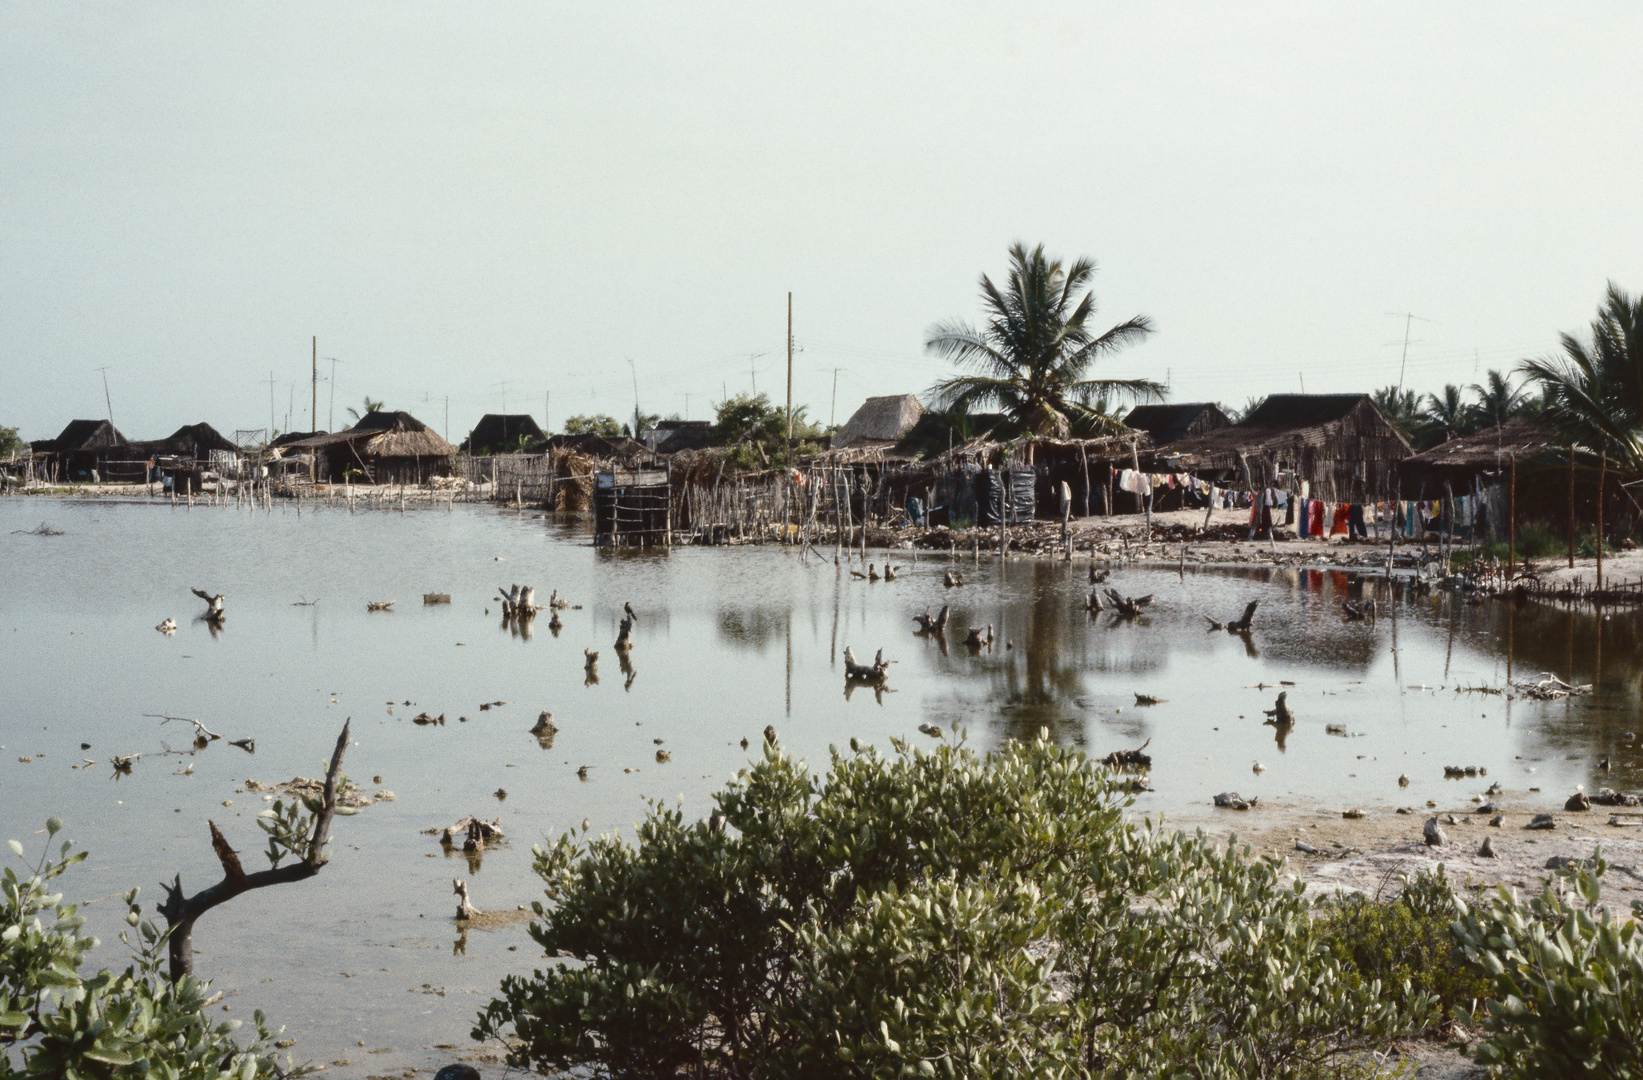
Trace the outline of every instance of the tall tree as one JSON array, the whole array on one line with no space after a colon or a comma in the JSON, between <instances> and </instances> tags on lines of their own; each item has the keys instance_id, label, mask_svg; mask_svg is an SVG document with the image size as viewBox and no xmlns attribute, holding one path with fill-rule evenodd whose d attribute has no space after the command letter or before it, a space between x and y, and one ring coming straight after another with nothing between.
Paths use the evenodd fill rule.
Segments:
<instances>
[{"instance_id":1,"label":"tall tree","mask_svg":"<svg viewBox=\"0 0 1643 1080\"><path fill-rule=\"evenodd\" d=\"M371 412L384 409L387 402L375 399L365 394L362 404L362 410L357 410L351 407L346 409L356 424Z\"/></svg>"},{"instance_id":2,"label":"tall tree","mask_svg":"<svg viewBox=\"0 0 1643 1080\"><path fill-rule=\"evenodd\" d=\"M1110 428L1101 407L1106 400L1162 401L1163 387L1156 381L1141 379L1091 379L1087 372L1096 361L1146 337L1153 329L1147 316L1136 316L1097 335L1087 324L1096 311L1094 292L1083 292L1096 270L1094 262L1083 257L1066 266L1045 256L1042 244L1029 251L1019 242L1010 248L1010 272L1002 289L983 274L979 285L988 320L983 330L957 320L933 325L925 349L972 372L937 382L931 392L938 408L974 411L990 407L1006 415L1004 435L1030 434L1063 437L1093 433Z\"/></svg>"},{"instance_id":3,"label":"tall tree","mask_svg":"<svg viewBox=\"0 0 1643 1080\"><path fill-rule=\"evenodd\" d=\"M1463 398L1463 391L1456 384L1446 384L1442 395L1428 394L1428 403L1422 414L1424 433L1429 444L1441 442L1457 436L1467 434L1474 430L1472 408Z\"/></svg>"},{"instance_id":4,"label":"tall tree","mask_svg":"<svg viewBox=\"0 0 1643 1080\"><path fill-rule=\"evenodd\" d=\"M1509 375L1503 375L1497 368L1487 371L1485 384L1473 384L1470 388L1479 399L1472 407L1474 421L1478 427L1496 427L1523 412L1527 394L1522 387L1512 387Z\"/></svg>"},{"instance_id":5,"label":"tall tree","mask_svg":"<svg viewBox=\"0 0 1643 1080\"><path fill-rule=\"evenodd\" d=\"M1523 361L1520 370L1543 391L1547 404L1543 415L1561 428L1578 447L1594 454L1605 452L1621 468L1635 475L1643 472L1643 295L1632 298L1610 281L1603 306L1591 324L1590 346L1567 333L1560 336L1564 355Z\"/></svg>"},{"instance_id":6,"label":"tall tree","mask_svg":"<svg viewBox=\"0 0 1643 1080\"><path fill-rule=\"evenodd\" d=\"M1390 385L1372 392L1372 400L1387 421L1411 442L1417 441L1423 425L1422 412L1418 395L1412 390L1404 390L1395 385Z\"/></svg>"}]
</instances>

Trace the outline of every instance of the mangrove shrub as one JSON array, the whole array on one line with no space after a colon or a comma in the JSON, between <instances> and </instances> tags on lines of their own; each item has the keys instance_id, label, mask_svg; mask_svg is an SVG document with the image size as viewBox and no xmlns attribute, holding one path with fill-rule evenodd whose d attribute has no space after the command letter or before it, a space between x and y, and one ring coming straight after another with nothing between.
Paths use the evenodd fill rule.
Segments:
<instances>
[{"instance_id":1,"label":"mangrove shrub","mask_svg":"<svg viewBox=\"0 0 1643 1080\"><path fill-rule=\"evenodd\" d=\"M984 754L944 743L930 753L900 747L892 757L853 743L819 776L772 747L715 797L719 810L709 822L686 822L678 811L653 802L631 845L615 835L568 834L535 852L535 868L547 887L530 932L552 962L529 976L510 976L478 1019L474 1037L503 1039L512 1066L616 1077L1112 1076L1298 1077L1427 1024L1431 997L1352 974L1313 935L1309 900L1277 861L1195 836L1127 822L1123 783L1079 753L1038 739Z\"/></svg>"}]
</instances>

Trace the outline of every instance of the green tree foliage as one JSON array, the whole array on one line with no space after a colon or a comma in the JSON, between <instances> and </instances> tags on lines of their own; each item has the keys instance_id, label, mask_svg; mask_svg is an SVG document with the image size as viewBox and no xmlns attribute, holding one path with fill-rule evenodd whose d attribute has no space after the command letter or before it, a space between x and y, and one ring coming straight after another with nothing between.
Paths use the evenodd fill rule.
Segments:
<instances>
[{"instance_id":1,"label":"green tree foliage","mask_svg":"<svg viewBox=\"0 0 1643 1080\"><path fill-rule=\"evenodd\" d=\"M822 434L822 429L806 420L804 406L795 407L793 421L795 445L790 451L787 445L787 416L785 408L772 404L766 394L744 394L731 397L717 406L713 435L717 444L730 448L729 462L734 468L755 469L791 464L802 456L819 452L819 446L813 441Z\"/></svg>"},{"instance_id":2,"label":"green tree foliage","mask_svg":"<svg viewBox=\"0 0 1643 1080\"><path fill-rule=\"evenodd\" d=\"M0 426L0 457L9 458L26 447L25 443L20 437L19 428Z\"/></svg>"},{"instance_id":3,"label":"green tree foliage","mask_svg":"<svg viewBox=\"0 0 1643 1080\"><path fill-rule=\"evenodd\" d=\"M358 410L348 406L347 411L355 424L362 420L369 413L382 410L386 407L386 401L374 399L368 395L364 395L362 408Z\"/></svg>"},{"instance_id":4,"label":"green tree foliage","mask_svg":"<svg viewBox=\"0 0 1643 1080\"><path fill-rule=\"evenodd\" d=\"M282 1074L270 1044L278 1033L267 1030L262 1013L255 1013L256 1039L242 1047L234 1037L239 1021L211 1021L204 1013L210 1001L209 984L189 976L172 982L161 974L167 951L166 933L142 915L136 888L126 894L128 930L119 937L132 950L133 962L118 974L107 969L88 976L79 969L99 941L83 933L83 920L74 905L62 903L62 892L49 892L52 883L87 856L64 841L55 860L45 853L22 873L7 865L0 883L0 1077L106 1078L147 1076L172 1080L245 1080ZM54 837L63 825L56 817L46 821L46 832ZM8 842L14 856L23 857L23 846L15 840Z\"/></svg>"},{"instance_id":5,"label":"green tree foliage","mask_svg":"<svg viewBox=\"0 0 1643 1080\"><path fill-rule=\"evenodd\" d=\"M1412 443L1417 442L1422 424L1419 396L1412 390L1403 390L1394 384L1372 392L1372 400L1385 419Z\"/></svg>"},{"instance_id":6,"label":"green tree foliage","mask_svg":"<svg viewBox=\"0 0 1643 1080\"><path fill-rule=\"evenodd\" d=\"M1484 385L1473 383L1470 389L1479 398L1472 407L1474 424L1479 429L1497 427L1526 411L1527 397L1522 387L1513 387L1509 376L1496 369L1487 371Z\"/></svg>"},{"instance_id":7,"label":"green tree foliage","mask_svg":"<svg viewBox=\"0 0 1643 1080\"><path fill-rule=\"evenodd\" d=\"M1478 1049L1478 1060L1510 1078L1574 1077L1643 1078L1643 924L1643 901L1633 901L1631 918L1618 919L1601 907L1601 878L1608 866L1599 854L1589 865L1569 864L1525 905L1503 885L1494 900L1469 912L1454 927L1463 955L1493 983L1494 995L1481 1019L1488 1036Z\"/></svg>"},{"instance_id":8,"label":"green tree foliage","mask_svg":"<svg viewBox=\"0 0 1643 1080\"><path fill-rule=\"evenodd\" d=\"M619 438L622 434L622 425L615 419L604 413L588 416L579 415L568 418L564 425L564 434L569 435L595 434L608 439Z\"/></svg>"},{"instance_id":9,"label":"green tree foliage","mask_svg":"<svg viewBox=\"0 0 1643 1080\"><path fill-rule=\"evenodd\" d=\"M1473 410L1464 400L1461 388L1454 384L1446 384L1441 395L1435 394L1428 395L1426 406L1421 415L1421 432L1425 445L1440 443L1452 438L1468 434L1475 430Z\"/></svg>"},{"instance_id":10,"label":"green tree foliage","mask_svg":"<svg viewBox=\"0 0 1643 1080\"><path fill-rule=\"evenodd\" d=\"M1594 456L1603 451L1627 474L1643 474L1643 293L1633 299L1611 281L1604 302L1592 324L1590 345L1569 334L1562 335L1563 356L1525 361L1520 368L1532 384L1544 391L1546 403L1542 415L1560 428L1581 449Z\"/></svg>"},{"instance_id":11,"label":"green tree foliage","mask_svg":"<svg viewBox=\"0 0 1643 1080\"><path fill-rule=\"evenodd\" d=\"M475 1038L504 1038L512 1066L620 1077L695 1075L819 1078L900 1076L1033 1077L1105 1076L1302 1077L1326 1062L1426 1024L1430 997L1358 977L1312 938L1308 900L1276 861L1193 836L1127 824L1125 784L1078 753L1040 739L984 755L951 745L888 757L852 743L820 778L773 748L716 796L723 829L654 803L631 845L614 836L566 835L534 855L548 897L530 931L552 963L530 976L510 976L478 1019Z\"/></svg>"},{"instance_id":12,"label":"green tree foliage","mask_svg":"<svg viewBox=\"0 0 1643 1080\"><path fill-rule=\"evenodd\" d=\"M931 390L938 408L995 408L1005 413L1009 435L1028 433L1058 437L1114 430L1112 418L1097 408L1097 401L1162 401L1163 385L1151 380L1090 379L1087 374L1096 361L1146 337L1153 329L1147 316L1136 316L1097 335L1088 324L1096 309L1093 292L1082 292L1097 269L1092 260L1080 258L1064 269L1059 260L1048 260L1041 245L1029 251L1019 242L1010 249L1011 269L1003 289L982 275L981 296L989 321L983 330L957 320L933 326L925 349L972 372L938 382Z\"/></svg>"}]
</instances>

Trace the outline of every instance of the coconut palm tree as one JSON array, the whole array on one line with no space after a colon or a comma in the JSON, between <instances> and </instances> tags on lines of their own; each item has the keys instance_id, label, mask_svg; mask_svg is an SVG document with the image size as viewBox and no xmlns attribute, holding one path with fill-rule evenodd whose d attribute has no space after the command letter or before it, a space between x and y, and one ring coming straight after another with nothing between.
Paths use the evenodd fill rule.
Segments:
<instances>
[{"instance_id":1,"label":"coconut palm tree","mask_svg":"<svg viewBox=\"0 0 1643 1080\"><path fill-rule=\"evenodd\" d=\"M385 401L372 399L368 394L363 398L363 410L356 410L350 406L347 410L356 424L371 412L383 409L387 405Z\"/></svg>"},{"instance_id":2,"label":"coconut palm tree","mask_svg":"<svg viewBox=\"0 0 1643 1080\"><path fill-rule=\"evenodd\" d=\"M1495 369L1487 371L1485 384L1474 384L1469 388L1480 399L1471 407L1474 421L1478 427L1496 427L1523 412L1527 396L1522 387L1513 387L1508 376Z\"/></svg>"},{"instance_id":3,"label":"coconut palm tree","mask_svg":"<svg viewBox=\"0 0 1643 1080\"><path fill-rule=\"evenodd\" d=\"M1395 385L1389 385L1373 392L1372 400L1385 419L1409 441L1414 442L1421 431L1423 420L1418 396L1414 390L1404 390Z\"/></svg>"},{"instance_id":4,"label":"coconut palm tree","mask_svg":"<svg viewBox=\"0 0 1643 1080\"><path fill-rule=\"evenodd\" d=\"M1474 429L1471 407L1462 398L1462 390L1456 384L1446 384L1442 395L1428 394L1428 404L1422 414L1425 437L1429 444L1441 442L1453 437L1470 433Z\"/></svg>"},{"instance_id":5,"label":"coconut palm tree","mask_svg":"<svg viewBox=\"0 0 1643 1080\"><path fill-rule=\"evenodd\" d=\"M1548 404L1543 415L1561 428L1579 448L1593 454L1605 451L1616 465L1634 474L1643 473L1643 294L1633 299L1610 281L1605 300L1591 326L1591 342L1589 346L1567 333L1562 335L1563 356L1523 361L1520 370L1544 392Z\"/></svg>"},{"instance_id":6,"label":"coconut palm tree","mask_svg":"<svg viewBox=\"0 0 1643 1080\"><path fill-rule=\"evenodd\" d=\"M1163 387L1153 380L1088 379L1088 369L1100 358L1145 338L1153 329L1147 316L1136 316L1097 335L1087 326L1096 309L1094 294L1082 291L1096 272L1094 262L1083 257L1066 266L1045 256L1042 244L1030 251L1019 242L1010 249L1011 270L1002 290L983 274L980 293L989 318L984 330L956 320L933 325L925 349L972 372L938 382L931 390L937 408L996 409L1006 416L1004 435L1035 434L1062 438L1113 429L1114 420L1103 411L1105 400L1162 401Z\"/></svg>"}]
</instances>

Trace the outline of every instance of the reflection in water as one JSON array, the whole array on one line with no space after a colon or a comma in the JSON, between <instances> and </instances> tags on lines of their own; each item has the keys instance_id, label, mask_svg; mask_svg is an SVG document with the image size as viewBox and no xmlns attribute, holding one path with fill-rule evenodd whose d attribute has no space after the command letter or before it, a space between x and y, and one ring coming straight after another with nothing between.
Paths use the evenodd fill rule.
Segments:
<instances>
[{"instance_id":1,"label":"reflection in water","mask_svg":"<svg viewBox=\"0 0 1643 1080\"><path fill-rule=\"evenodd\" d=\"M618 650L619 667L625 678L623 686L624 691L631 691L636 674L635 669L631 661L629 649Z\"/></svg>"},{"instance_id":2,"label":"reflection in water","mask_svg":"<svg viewBox=\"0 0 1643 1080\"><path fill-rule=\"evenodd\" d=\"M468 941L469 927L464 923L459 926L458 934L452 945L452 956L466 955Z\"/></svg>"}]
</instances>

